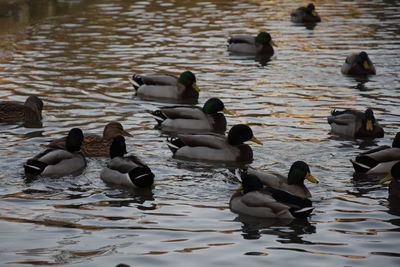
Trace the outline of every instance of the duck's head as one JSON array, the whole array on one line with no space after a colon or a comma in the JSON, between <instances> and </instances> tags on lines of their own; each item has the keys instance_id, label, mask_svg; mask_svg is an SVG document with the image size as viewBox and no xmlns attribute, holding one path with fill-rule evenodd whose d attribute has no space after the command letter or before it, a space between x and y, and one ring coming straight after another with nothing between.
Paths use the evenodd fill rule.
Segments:
<instances>
[{"instance_id":1,"label":"duck's head","mask_svg":"<svg viewBox=\"0 0 400 267\"><path fill-rule=\"evenodd\" d=\"M256 43L262 44L264 45L269 44L275 46L276 46L274 42L273 43L272 38L270 34L266 32L260 32L256 37Z\"/></svg>"},{"instance_id":2,"label":"duck's head","mask_svg":"<svg viewBox=\"0 0 400 267\"><path fill-rule=\"evenodd\" d=\"M204 113L209 114L215 114L219 112L222 112L226 114L231 114L231 112L225 108L224 103L218 98L210 98L204 104L202 109Z\"/></svg>"},{"instance_id":3,"label":"duck's head","mask_svg":"<svg viewBox=\"0 0 400 267\"><path fill-rule=\"evenodd\" d=\"M118 157L122 157L127 153L126 148L125 138L122 136L118 136L116 137L115 137L110 147L110 157L113 158Z\"/></svg>"},{"instance_id":4,"label":"duck's head","mask_svg":"<svg viewBox=\"0 0 400 267\"><path fill-rule=\"evenodd\" d=\"M307 13L312 15L314 16L318 16L318 14L315 9L315 5L311 3L307 5L306 10Z\"/></svg>"},{"instance_id":5,"label":"duck's head","mask_svg":"<svg viewBox=\"0 0 400 267\"><path fill-rule=\"evenodd\" d=\"M262 183L257 176L251 174L247 174L247 173L241 176L242 182L242 186L237 189L238 191L240 190L245 194L250 192L259 190L263 188L263 184Z\"/></svg>"},{"instance_id":6,"label":"duck's head","mask_svg":"<svg viewBox=\"0 0 400 267\"><path fill-rule=\"evenodd\" d=\"M380 183L384 183L388 181L390 181L394 179L400 182L400 162L397 162L397 163L393 165L390 171L387 175L387 176L380 180Z\"/></svg>"},{"instance_id":7,"label":"duck's head","mask_svg":"<svg viewBox=\"0 0 400 267\"><path fill-rule=\"evenodd\" d=\"M311 182L314 183L319 183L319 181L312 176L310 169L307 163L306 163L302 161L297 161L292 164L292 165L289 171L287 180L289 185L300 185L304 184L304 180L306 179Z\"/></svg>"},{"instance_id":8,"label":"duck's head","mask_svg":"<svg viewBox=\"0 0 400 267\"><path fill-rule=\"evenodd\" d=\"M369 70L371 67L369 63L370 60L369 59L368 55L364 50L357 55L356 60L357 64L363 67L364 69Z\"/></svg>"},{"instance_id":9,"label":"duck's head","mask_svg":"<svg viewBox=\"0 0 400 267\"><path fill-rule=\"evenodd\" d=\"M199 92L200 90L196 83L196 78L194 74L190 71L185 71L181 73L178 79L178 81L186 87L192 87L195 91Z\"/></svg>"},{"instance_id":10,"label":"duck's head","mask_svg":"<svg viewBox=\"0 0 400 267\"><path fill-rule=\"evenodd\" d=\"M79 151L81 147L82 143L84 139L83 133L81 129L78 128L74 128L70 130L66 138L66 149L71 152Z\"/></svg>"},{"instance_id":11,"label":"duck's head","mask_svg":"<svg viewBox=\"0 0 400 267\"><path fill-rule=\"evenodd\" d=\"M43 107L43 102L39 97L35 96L32 95L27 98L24 104L24 105L29 107L33 109L40 117L41 120L42 118L41 114Z\"/></svg>"},{"instance_id":12,"label":"duck's head","mask_svg":"<svg viewBox=\"0 0 400 267\"><path fill-rule=\"evenodd\" d=\"M373 131L373 126L375 122L375 119L372 108L371 110L369 107L365 112L365 126L367 131Z\"/></svg>"},{"instance_id":13,"label":"duck's head","mask_svg":"<svg viewBox=\"0 0 400 267\"><path fill-rule=\"evenodd\" d=\"M242 144L247 141L251 141L256 143L258 144L262 144L262 142L260 141L254 136L252 131L250 127L244 124L239 124L234 126L230 129L230 130L228 134L228 143L232 145L238 145Z\"/></svg>"},{"instance_id":14,"label":"duck's head","mask_svg":"<svg viewBox=\"0 0 400 267\"><path fill-rule=\"evenodd\" d=\"M131 137L132 135L123 129L123 126L118 122L109 122L105 127L103 133L103 138L108 139L113 139L114 137L122 135L123 136L127 136Z\"/></svg>"},{"instance_id":15,"label":"duck's head","mask_svg":"<svg viewBox=\"0 0 400 267\"><path fill-rule=\"evenodd\" d=\"M395 137L392 143L392 147L395 148L400 148L400 132L398 132Z\"/></svg>"}]
</instances>

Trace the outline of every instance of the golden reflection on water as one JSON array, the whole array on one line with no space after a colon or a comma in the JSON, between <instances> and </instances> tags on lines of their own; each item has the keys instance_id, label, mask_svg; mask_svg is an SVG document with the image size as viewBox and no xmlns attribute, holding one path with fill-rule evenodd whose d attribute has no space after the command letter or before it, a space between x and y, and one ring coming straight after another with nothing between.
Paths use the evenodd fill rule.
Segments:
<instances>
[{"instance_id":1,"label":"golden reflection on water","mask_svg":"<svg viewBox=\"0 0 400 267\"><path fill-rule=\"evenodd\" d=\"M267 1L259 0L237 1L130 1L126 0L108 1L15 1L16 5L4 16L0 0L0 100L21 100L31 93L40 96L45 101L43 127L35 129L1 124L0 164L2 185L0 199L0 223L4 230L4 244L10 244L0 254L3 264L47 265L64 264L93 264L119 262L121 257L137 258L138 264L149 265L149 258L159 260L158 264L176 266L186 261L188 256L203 256L204 264L217 265L231 259L234 264L247 264L250 255L267 259L285 257L285 259L324 264L328 261L344 266L361 265L375 266L382 258L389 261L400 256L396 251L399 236L397 214L387 201L387 186L353 178L349 161L362 149L390 143L399 127L399 72L398 3L369 1L318 1L317 9L323 18L322 23L309 27L288 21L289 12L305 2L301 1ZM126 77L133 73L165 72L175 74L187 69L194 70L202 89L199 104L213 96L219 96L236 115L228 116L228 127L241 122L250 123L255 134L263 140L264 146L253 146L255 157L253 167L277 171L285 175L291 162L304 159L321 182L318 186L307 185L312 193L316 209L308 221L261 221L238 217L229 211L228 200L238 182L226 168L174 160L165 144L166 135L153 128L155 123L146 111L167 104L137 100ZM156 173L156 186L149 192L136 192L104 184L97 175L108 159L89 159L89 165L84 174L55 181L46 179L24 183L21 167L25 159L38 152L50 140L64 135L72 127L81 126L86 132L101 133L104 124L115 119L135 136L127 140L130 151L142 157ZM386 138L366 144L357 140L344 140L330 135L326 119L332 108L363 108L371 106L387 131ZM277 45L274 56L269 60L229 55L226 50L226 40L231 34L244 33L255 35L260 29L269 31ZM378 67L378 75L362 81L340 75L340 67L348 53L367 50ZM66 245L72 239L76 248Z\"/></svg>"}]
</instances>

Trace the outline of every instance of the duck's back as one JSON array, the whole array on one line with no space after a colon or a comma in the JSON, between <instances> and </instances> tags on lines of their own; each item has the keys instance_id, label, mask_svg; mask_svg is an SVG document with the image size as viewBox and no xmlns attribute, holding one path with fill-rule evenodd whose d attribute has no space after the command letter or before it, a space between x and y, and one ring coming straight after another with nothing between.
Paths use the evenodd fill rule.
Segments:
<instances>
[{"instance_id":1,"label":"duck's back","mask_svg":"<svg viewBox=\"0 0 400 267\"><path fill-rule=\"evenodd\" d=\"M228 51L236 53L251 54L257 53L257 49L255 39L255 37L248 35L234 35L228 39Z\"/></svg>"},{"instance_id":2,"label":"duck's back","mask_svg":"<svg viewBox=\"0 0 400 267\"><path fill-rule=\"evenodd\" d=\"M307 188L303 185L290 185L287 183L287 179L285 176L278 173L272 172L263 172L252 169L249 169L248 172L250 174L256 175L265 186L285 191L291 194L304 198L310 198L311 194Z\"/></svg>"},{"instance_id":3,"label":"duck's back","mask_svg":"<svg viewBox=\"0 0 400 267\"><path fill-rule=\"evenodd\" d=\"M30 120L36 120L38 119L36 115L34 113L32 109L22 104L16 102L6 101L2 101L4 102L0 102L0 122L12 122Z\"/></svg>"}]
</instances>

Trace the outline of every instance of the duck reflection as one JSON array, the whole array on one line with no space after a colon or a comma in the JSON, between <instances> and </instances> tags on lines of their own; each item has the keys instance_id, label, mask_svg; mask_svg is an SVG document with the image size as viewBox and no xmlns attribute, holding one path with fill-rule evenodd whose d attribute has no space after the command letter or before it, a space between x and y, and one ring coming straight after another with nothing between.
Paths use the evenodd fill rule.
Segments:
<instances>
[{"instance_id":1,"label":"duck reflection","mask_svg":"<svg viewBox=\"0 0 400 267\"><path fill-rule=\"evenodd\" d=\"M306 244L308 241L303 240L302 235L307 234L311 234L316 232L316 227L310 224L307 219L288 219L284 220L280 219L263 219L242 215L240 215L233 220L243 223L242 224L242 235L244 239L259 239L263 235L275 235L283 239L278 241L282 243L291 243Z\"/></svg>"},{"instance_id":2,"label":"duck reflection","mask_svg":"<svg viewBox=\"0 0 400 267\"><path fill-rule=\"evenodd\" d=\"M266 67L271 60L272 59L272 55L261 55L263 54L257 55L240 55L233 53L229 53L229 56L231 60L250 61L254 61L259 64L260 67Z\"/></svg>"},{"instance_id":3,"label":"duck reflection","mask_svg":"<svg viewBox=\"0 0 400 267\"><path fill-rule=\"evenodd\" d=\"M389 213L396 216L400 216L400 198L398 197L389 196L388 198L389 204L389 208L388 213ZM390 220L391 222L394 221L397 223L394 225L400 226L400 219L395 219L397 220Z\"/></svg>"},{"instance_id":4,"label":"duck reflection","mask_svg":"<svg viewBox=\"0 0 400 267\"><path fill-rule=\"evenodd\" d=\"M356 82L356 86L355 84L354 88L359 90L362 91L366 91L373 90L366 87L365 84L370 81L369 76L366 76L362 75L360 76L352 76L351 79L352 79Z\"/></svg>"},{"instance_id":5,"label":"duck reflection","mask_svg":"<svg viewBox=\"0 0 400 267\"><path fill-rule=\"evenodd\" d=\"M112 199L117 199L115 200L109 200L108 203L110 207L125 207L132 206L132 204L141 210L156 210L156 204L152 202L156 199L154 199L154 195L151 189L147 188L129 188L129 190L123 187L123 190L116 192L114 191L105 193L106 196ZM146 203L150 201L152 203Z\"/></svg>"},{"instance_id":6,"label":"duck reflection","mask_svg":"<svg viewBox=\"0 0 400 267\"><path fill-rule=\"evenodd\" d=\"M316 28L317 23L313 22L293 22L293 25L299 27L303 27L307 29L308 30L314 30L315 26Z\"/></svg>"}]
</instances>

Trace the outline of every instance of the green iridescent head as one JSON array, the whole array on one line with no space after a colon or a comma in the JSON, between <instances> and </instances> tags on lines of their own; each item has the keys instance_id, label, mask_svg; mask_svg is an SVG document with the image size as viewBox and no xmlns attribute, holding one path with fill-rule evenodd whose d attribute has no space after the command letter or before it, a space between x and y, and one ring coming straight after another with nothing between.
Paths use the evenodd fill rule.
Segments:
<instances>
[{"instance_id":1,"label":"green iridescent head","mask_svg":"<svg viewBox=\"0 0 400 267\"><path fill-rule=\"evenodd\" d=\"M204 113L209 114L213 114L224 111L225 107L224 108L224 103L218 98L210 98L204 104L202 109Z\"/></svg>"},{"instance_id":2,"label":"green iridescent head","mask_svg":"<svg viewBox=\"0 0 400 267\"><path fill-rule=\"evenodd\" d=\"M297 161L292 164L292 165L289 171L288 178L287 180L289 185L300 185L304 184L304 180L306 179L313 183L318 183L318 182L311 174L310 168L309 168L308 164L302 161Z\"/></svg>"},{"instance_id":3,"label":"green iridescent head","mask_svg":"<svg viewBox=\"0 0 400 267\"><path fill-rule=\"evenodd\" d=\"M196 78L194 74L190 71L185 71L181 73L178 79L178 81L186 87L192 87L194 90L199 91L201 90L197 87L196 80Z\"/></svg>"},{"instance_id":4,"label":"green iridescent head","mask_svg":"<svg viewBox=\"0 0 400 267\"><path fill-rule=\"evenodd\" d=\"M256 37L256 42L262 44L269 44L272 40L272 38L270 34L266 32L260 32Z\"/></svg>"},{"instance_id":5,"label":"green iridescent head","mask_svg":"<svg viewBox=\"0 0 400 267\"><path fill-rule=\"evenodd\" d=\"M255 137L254 137L253 133L250 127L244 124L239 124L234 126L230 129L230 130L228 134L228 143L232 145L238 145L242 144L247 141L251 141L259 144L263 144Z\"/></svg>"}]
</instances>

